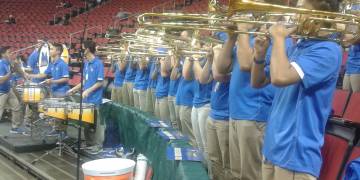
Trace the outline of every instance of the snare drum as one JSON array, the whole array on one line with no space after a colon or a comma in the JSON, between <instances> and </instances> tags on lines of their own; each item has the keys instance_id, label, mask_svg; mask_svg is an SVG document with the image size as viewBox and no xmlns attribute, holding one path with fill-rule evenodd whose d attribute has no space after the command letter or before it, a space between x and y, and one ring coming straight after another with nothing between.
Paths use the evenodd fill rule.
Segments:
<instances>
[{"instance_id":1,"label":"snare drum","mask_svg":"<svg viewBox=\"0 0 360 180\"><path fill-rule=\"evenodd\" d=\"M41 101L41 100L45 98L45 89L38 85L39 84L34 84L32 83L30 84L18 85L16 88L19 93L21 96L24 103L37 103Z\"/></svg>"},{"instance_id":2,"label":"snare drum","mask_svg":"<svg viewBox=\"0 0 360 180\"><path fill-rule=\"evenodd\" d=\"M67 118L66 107L67 109L67 102L52 102L54 103L46 104L46 107L44 107L44 114L47 116L59 119L66 120Z\"/></svg>"},{"instance_id":3,"label":"snare drum","mask_svg":"<svg viewBox=\"0 0 360 180\"><path fill-rule=\"evenodd\" d=\"M94 124L95 114L95 105L86 103L83 103L82 110L83 108L82 115L82 121L85 122L92 124ZM69 103L67 107L67 114L69 119L75 120L79 120L80 114L80 104L78 103Z\"/></svg>"},{"instance_id":4,"label":"snare drum","mask_svg":"<svg viewBox=\"0 0 360 180\"><path fill-rule=\"evenodd\" d=\"M38 110L40 113L44 113L46 108L50 106L48 105L54 104L59 102L63 102L66 100L63 98L47 98L45 99L40 102L39 102L38 106Z\"/></svg>"}]
</instances>

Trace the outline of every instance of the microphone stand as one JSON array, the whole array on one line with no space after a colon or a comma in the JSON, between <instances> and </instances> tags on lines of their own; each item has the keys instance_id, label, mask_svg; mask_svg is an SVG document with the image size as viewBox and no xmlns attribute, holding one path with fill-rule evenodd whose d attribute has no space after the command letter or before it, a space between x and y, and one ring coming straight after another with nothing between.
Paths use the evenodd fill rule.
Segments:
<instances>
[{"instance_id":1,"label":"microphone stand","mask_svg":"<svg viewBox=\"0 0 360 180\"><path fill-rule=\"evenodd\" d=\"M84 27L82 37L80 40L81 49L80 50L80 57L81 61L80 72L81 77L80 80L80 105L79 120L78 133L77 156L77 164L76 179L79 180L80 180L80 156L82 129L82 120L83 108L82 110L83 104L83 91L84 69L84 63L85 57L84 53L83 44L85 36L88 23L89 13L90 12L85 12L87 13L86 18L86 22L85 20ZM85 0L85 9L87 5L87 1Z\"/></svg>"}]
</instances>

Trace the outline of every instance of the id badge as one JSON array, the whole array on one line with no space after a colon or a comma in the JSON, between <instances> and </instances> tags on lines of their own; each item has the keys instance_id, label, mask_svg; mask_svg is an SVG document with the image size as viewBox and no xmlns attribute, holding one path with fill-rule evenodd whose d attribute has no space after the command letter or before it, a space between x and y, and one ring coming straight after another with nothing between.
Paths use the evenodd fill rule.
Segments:
<instances>
[{"instance_id":1,"label":"id badge","mask_svg":"<svg viewBox=\"0 0 360 180\"><path fill-rule=\"evenodd\" d=\"M87 82L88 78L88 74L85 75L85 79Z\"/></svg>"}]
</instances>

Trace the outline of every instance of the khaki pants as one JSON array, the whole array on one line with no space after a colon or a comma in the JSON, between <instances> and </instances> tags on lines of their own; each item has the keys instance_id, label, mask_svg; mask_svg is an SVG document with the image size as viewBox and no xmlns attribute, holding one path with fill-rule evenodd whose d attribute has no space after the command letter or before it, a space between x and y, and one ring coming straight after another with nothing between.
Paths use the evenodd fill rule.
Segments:
<instances>
[{"instance_id":1,"label":"khaki pants","mask_svg":"<svg viewBox=\"0 0 360 180\"><path fill-rule=\"evenodd\" d=\"M11 107L12 115L12 128L18 128L23 122L23 113L21 104L19 100L11 88L10 91L7 93L6 94L0 93L0 117L1 119L5 106L5 105L9 105L10 109Z\"/></svg>"},{"instance_id":2,"label":"khaki pants","mask_svg":"<svg viewBox=\"0 0 360 180\"><path fill-rule=\"evenodd\" d=\"M176 105L176 97L174 96L168 96L168 103L170 116L170 120L173 127L180 130L178 122L179 124L178 107Z\"/></svg>"},{"instance_id":3,"label":"khaki pants","mask_svg":"<svg viewBox=\"0 0 360 180\"><path fill-rule=\"evenodd\" d=\"M206 124L208 116L210 109L210 104L207 104L203 106L198 108L193 107L192 110L191 114L191 118L192 126L195 137L195 139L197 143L198 148L203 152L204 152L205 160L207 160L207 149L204 147L207 147L206 128Z\"/></svg>"},{"instance_id":4,"label":"khaki pants","mask_svg":"<svg viewBox=\"0 0 360 180\"><path fill-rule=\"evenodd\" d=\"M155 105L155 116L159 118L159 119L163 121L168 121L169 123L170 119L169 115L168 98L166 97L162 97L164 98L156 98Z\"/></svg>"},{"instance_id":5,"label":"khaki pants","mask_svg":"<svg viewBox=\"0 0 360 180\"><path fill-rule=\"evenodd\" d=\"M39 117L38 108L37 104L25 104L25 114L24 118L25 124L31 124L33 121L38 119Z\"/></svg>"},{"instance_id":6,"label":"khaki pants","mask_svg":"<svg viewBox=\"0 0 360 180\"><path fill-rule=\"evenodd\" d=\"M123 87L115 87L114 85L114 89L113 87L111 95L111 100L116 103L123 103Z\"/></svg>"},{"instance_id":7,"label":"khaki pants","mask_svg":"<svg viewBox=\"0 0 360 180\"><path fill-rule=\"evenodd\" d=\"M148 93L144 90L141 90L133 89L134 101L134 107L135 107L143 111L146 111L146 93Z\"/></svg>"},{"instance_id":8,"label":"khaki pants","mask_svg":"<svg viewBox=\"0 0 360 180\"><path fill-rule=\"evenodd\" d=\"M229 140L230 164L231 174L234 179L249 180L258 180L262 179L261 167L262 163L262 150L264 131L266 123L253 121L243 120L235 120L231 119L229 126Z\"/></svg>"},{"instance_id":9,"label":"khaki pants","mask_svg":"<svg viewBox=\"0 0 360 180\"><path fill-rule=\"evenodd\" d=\"M181 124L181 132L189 137L190 141L190 142L194 147L196 144L195 137L194 135L192 126L191 121L191 115L192 107L179 105L179 117Z\"/></svg>"},{"instance_id":10,"label":"khaki pants","mask_svg":"<svg viewBox=\"0 0 360 180\"><path fill-rule=\"evenodd\" d=\"M230 180L230 171L229 148L229 121L219 121L215 120L208 116L207 125L207 145L208 153L210 164L211 171L213 176L213 180Z\"/></svg>"},{"instance_id":11,"label":"khaki pants","mask_svg":"<svg viewBox=\"0 0 360 180\"><path fill-rule=\"evenodd\" d=\"M125 82L123 85L123 93L124 91L123 96L124 104L130 106L134 106L134 102L133 89L133 83L131 82Z\"/></svg>"},{"instance_id":12,"label":"khaki pants","mask_svg":"<svg viewBox=\"0 0 360 180\"><path fill-rule=\"evenodd\" d=\"M344 76L343 83L343 89L345 90L349 90L353 92L357 92L360 91L360 74L347 74Z\"/></svg>"},{"instance_id":13,"label":"khaki pants","mask_svg":"<svg viewBox=\"0 0 360 180\"><path fill-rule=\"evenodd\" d=\"M94 128L87 124L85 126L84 130L84 134L85 140L87 145L92 146L96 145L100 145L102 146L105 136L105 132L106 126L105 121L104 124L101 124L101 117L99 112L99 108L97 108L96 111L97 111L96 120L96 125Z\"/></svg>"},{"instance_id":14,"label":"khaki pants","mask_svg":"<svg viewBox=\"0 0 360 180\"><path fill-rule=\"evenodd\" d=\"M276 166L268 162L263 162L262 167L263 180L315 180L317 179L313 176L309 174L296 172L294 171L290 171L286 169Z\"/></svg>"},{"instance_id":15,"label":"khaki pants","mask_svg":"<svg viewBox=\"0 0 360 180\"><path fill-rule=\"evenodd\" d=\"M148 112L154 114L155 102L155 94L154 96L155 89L151 88L148 88L146 94L147 92L146 99L146 112Z\"/></svg>"}]
</instances>

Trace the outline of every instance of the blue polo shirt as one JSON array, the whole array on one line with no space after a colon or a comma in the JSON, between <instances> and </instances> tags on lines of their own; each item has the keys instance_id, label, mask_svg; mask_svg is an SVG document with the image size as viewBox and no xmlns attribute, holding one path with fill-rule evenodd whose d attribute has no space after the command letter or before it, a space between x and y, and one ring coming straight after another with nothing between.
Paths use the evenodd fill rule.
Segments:
<instances>
[{"instance_id":1,"label":"blue polo shirt","mask_svg":"<svg viewBox=\"0 0 360 180\"><path fill-rule=\"evenodd\" d=\"M285 87L279 88L274 98L273 103L272 110L269 116L265 135L263 153L266 160L277 166L293 171L305 173L318 177L320 172L322 161L321 150L324 140L325 127L329 116L332 105L332 99L335 89L341 63L342 55L342 50L340 46L334 42L329 41L303 40L288 51L288 56L291 63L298 73L302 80L294 84Z\"/></svg>"},{"instance_id":2,"label":"blue polo shirt","mask_svg":"<svg viewBox=\"0 0 360 180\"><path fill-rule=\"evenodd\" d=\"M360 43L358 44L352 45L349 50L348 57L346 65L346 74L360 74Z\"/></svg>"},{"instance_id":3,"label":"blue polo shirt","mask_svg":"<svg viewBox=\"0 0 360 180\"><path fill-rule=\"evenodd\" d=\"M89 61L88 60L85 62L84 69L84 76L85 81L84 86L84 90L88 89L98 82L99 81L103 81L104 79L104 67L102 61L96 56L93 60ZM85 103L92 103L96 105L100 105L102 101L103 89L103 87L101 87L94 91L86 98L84 100Z\"/></svg>"},{"instance_id":4,"label":"blue polo shirt","mask_svg":"<svg viewBox=\"0 0 360 180\"><path fill-rule=\"evenodd\" d=\"M9 61L4 59L0 59L0 76L4 76L10 72L10 65ZM10 90L11 85L10 81L10 77L8 80L2 83L0 83L0 93L8 93Z\"/></svg>"},{"instance_id":5,"label":"blue polo shirt","mask_svg":"<svg viewBox=\"0 0 360 180\"><path fill-rule=\"evenodd\" d=\"M132 63L135 63L133 62L128 62L126 67L125 80L127 82L134 82L136 75L136 69L137 68L133 67ZM129 60L132 58L128 58Z\"/></svg>"},{"instance_id":6,"label":"blue polo shirt","mask_svg":"<svg viewBox=\"0 0 360 180\"><path fill-rule=\"evenodd\" d=\"M165 97L169 96L168 95L170 79L169 75L168 77L162 77L160 73L161 72L158 72L157 81L157 83L155 93L156 98L159 99Z\"/></svg>"},{"instance_id":7,"label":"blue polo shirt","mask_svg":"<svg viewBox=\"0 0 360 180\"><path fill-rule=\"evenodd\" d=\"M179 87L176 96L176 105L186 106L191 107L193 106L194 90L194 80L185 80L182 75L180 78Z\"/></svg>"},{"instance_id":8,"label":"blue polo shirt","mask_svg":"<svg viewBox=\"0 0 360 180\"><path fill-rule=\"evenodd\" d=\"M206 84L202 84L197 81L195 81L194 84L194 92L193 105L195 108L199 108L205 105L210 103L210 99L211 95L213 81L210 82Z\"/></svg>"},{"instance_id":9,"label":"blue polo shirt","mask_svg":"<svg viewBox=\"0 0 360 180\"><path fill-rule=\"evenodd\" d=\"M151 66L147 66L149 67L147 68L143 70L142 71L139 67L138 70L137 68L136 75L134 83L134 89L139 90L146 90L148 86L149 78L149 68Z\"/></svg>"},{"instance_id":10,"label":"blue polo shirt","mask_svg":"<svg viewBox=\"0 0 360 180\"><path fill-rule=\"evenodd\" d=\"M229 94L229 100L230 98L229 105L230 117L234 120L245 120L262 122L266 122L269 114L276 88L270 84L262 88L258 89L251 86L251 73L246 71L242 71L238 62L237 57L237 50L236 46L233 50L233 62L232 77L230 81ZM272 44L271 43L267 51L265 59L266 60L266 64L270 64ZM287 48L292 47L292 41L289 37L286 41ZM254 38L251 38L251 43L253 46Z\"/></svg>"},{"instance_id":11,"label":"blue polo shirt","mask_svg":"<svg viewBox=\"0 0 360 180\"><path fill-rule=\"evenodd\" d=\"M35 49L30 55L28 58L27 63L27 67L31 68L32 70L31 74L38 74L40 73L38 61L39 59L39 54L38 50ZM32 82L39 83L45 80L44 78L32 78Z\"/></svg>"},{"instance_id":12,"label":"blue polo shirt","mask_svg":"<svg viewBox=\"0 0 360 180\"><path fill-rule=\"evenodd\" d=\"M222 83L223 82L218 82L214 81L212 90L211 95L211 109L209 115L212 119L217 120L223 120L228 121L229 119L229 88L230 82L226 82Z\"/></svg>"},{"instance_id":13,"label":"blue polo shirt","mask_svg":"<svg viewBox=\"0 0 360 180\"><path fill-rule=\"evenodd\" d=\"M149 79L148 83L148 87L154 89L156 88L157 83L157 79L154 80L152 79L151 78L152 75L156 69L156 65L154 61L152 60L154 59L150 59L150 64L149 62L150 67L149 76L148 81Z\"/></svg>"},{"instance_id":14,"label":"blue polo shirt","mask_svg":"<svg viewBox=\"0 0 360 180\"><path fill-rule=\"evenodd\" d=\"M178 79L174 80L170 80L169 91L169 96L176 96L178 89L180 81L180 76Z\"/></svg>"},{"instance_id":15,"label":"blue polo shirt","mask_svg":"<svg viewBox=\"0 0 360 180\"><path fill-rule=\"evenodd\" d=\"M69 78L69 73L68 66L63 59L59 58L54 63L50 63L46 70L45 69L45 74L51 77L52 80L58 80L62 78ZM51 84L51 90L53 95L58 96L62 96L66 94L66 93L69 89L68 83L65 83L61 84Z\"/></svg>"},{"instance_id":16,"label":"blue polo shirt","mask_svg":"<svg viewBox=\"0 0 360 180\"><path fill-rule=\"evenodd\" d=\"M125 72L121 72L119 67L117 62L114 66L115 70L114 79L114 86L117 87L122 87L125 77Z\"/></svg>"}]
</instances>

